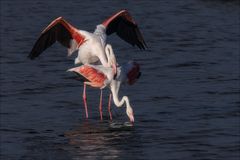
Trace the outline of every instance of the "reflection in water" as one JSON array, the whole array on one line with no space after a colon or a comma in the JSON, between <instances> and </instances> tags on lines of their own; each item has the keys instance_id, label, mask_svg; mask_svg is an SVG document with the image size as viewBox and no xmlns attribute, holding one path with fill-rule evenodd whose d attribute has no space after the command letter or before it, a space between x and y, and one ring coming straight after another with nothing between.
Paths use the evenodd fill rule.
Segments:
<instances>
[{"instance_id":1,"label":"reflection in water","mask_svg":"<svg viewBox=\"0 0 240 160\"><path fill-rule=\"evenodd\" d=\"M75 159L117 159L125 157L128 154L124 154L128 151L128 147L132 147L132 145L139 146L141 142L139 136L137 135L133 126L126 124L122 124L122 127L119 128L120 124L104 122L97 123L95 122L85 121L79 126L72 130L65 133L65 137L69 139L69 144L71 145L66 148ZM130 158L129 156L136 159L140 159L136 157L142 154L139 154L134 153L129 155L125 158ZM137 147L139 153L143 152L139 150L140 147Z\"/></svg>"}]
</instances>

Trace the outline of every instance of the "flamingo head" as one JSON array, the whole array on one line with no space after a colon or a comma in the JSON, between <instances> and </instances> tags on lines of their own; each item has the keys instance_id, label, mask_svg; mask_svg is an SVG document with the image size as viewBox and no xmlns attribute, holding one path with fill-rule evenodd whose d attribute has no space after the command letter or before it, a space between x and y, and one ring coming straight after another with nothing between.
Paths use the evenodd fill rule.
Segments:
<instances>
[{"instance_id":1,"label":"flamingo head","mask_svg":"<svg viewBox=\"0 0 240 160\"><path fill-rule=\"evenodd\" d=\"M131 123L134 123L134 116L133 109L131 107L127 107L126 113L128 116Z\"/></svg>"},{"instance_id":2,"label":"flamingo head","mask_svg":"<svg viewBox=\"0 0 240 160\"><path fill-rule=\"evenodd\" d=\"M129 68L128 66L127 73L127 79L128 79L127 81L129 85L132 85L140 78L141 74L140 69L140 65L138 63L131 61L128 63Z\"/></svg>"}]
</instances>

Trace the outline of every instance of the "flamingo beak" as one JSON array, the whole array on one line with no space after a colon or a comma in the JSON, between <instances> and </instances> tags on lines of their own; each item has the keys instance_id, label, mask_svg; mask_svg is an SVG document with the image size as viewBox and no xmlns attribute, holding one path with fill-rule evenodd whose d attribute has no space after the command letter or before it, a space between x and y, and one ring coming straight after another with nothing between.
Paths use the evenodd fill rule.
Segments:
<instances>
[{"instance_id":1,"label":"flamingo beak","mask_svg":"<svg viewBox=\"0 0 240 160\"><path fill-rule=\"evenodd\" d=\"M133 114L129 116L130 121L133 125L134 122L134 118Z\"/></svg>"}]
</instances>

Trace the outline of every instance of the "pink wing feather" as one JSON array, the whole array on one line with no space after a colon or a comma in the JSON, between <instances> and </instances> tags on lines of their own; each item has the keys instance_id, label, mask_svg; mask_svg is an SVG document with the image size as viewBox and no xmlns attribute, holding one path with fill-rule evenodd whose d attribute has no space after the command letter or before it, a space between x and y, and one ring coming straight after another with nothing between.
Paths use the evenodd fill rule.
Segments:
<instances>
[{"instance_id":1,"label":"pink wing feather","mask_svg":"<svg viewBox=\"0 0 240 160\"><path fill-rule=\"evenodd\" d=\"M88 65L81 65L83 66L73 68L68 71L72 71L81 75L86 78L86 79L90 81L91 84L89 84L93 87L101 88L102 87L105 85L104 83L107 78L105 74L94 68Z\"/></svg>"}]
</instances>

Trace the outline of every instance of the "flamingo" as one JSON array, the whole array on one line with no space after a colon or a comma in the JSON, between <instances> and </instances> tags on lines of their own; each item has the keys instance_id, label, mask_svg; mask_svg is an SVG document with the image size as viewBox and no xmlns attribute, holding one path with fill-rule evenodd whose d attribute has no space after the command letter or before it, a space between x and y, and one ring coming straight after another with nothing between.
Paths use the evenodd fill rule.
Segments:
<instances>
[{"instance_id":1,"label":"flamingo","mask_svg":"<svg viewBox=\"0 0 240 160\"><path fill-rule=\"evenodd\" d=\"M118 107L122 107L125 103L126 105L126 113L132 123L134 122L134 115L133 110L130 104L129 98L127 96L123 96L120 101L118 94L120 87L122 83L127 83L130 85L134 84L141 74L139 65L135 62L130 61L125 65L121 67L117 67L117 73L116 78L113 78L114 74L112 71L112 69L108 67L104 67L103 65L91 65L87 64L77 67L69 69L68 71L74 72L81 76L83 76L87 81L84 82L83 97L84 104L86 113L86 117L87 117L87 113L86 109L87 107L86 96L86 85L89 85L95 88L99 88L101 90L99 106L100 117L102 121L102 91L105 87L109 87L112 94L109 95L108 107L109 117L110 115L110 120L112 120L112 116L110 107L111 101L111 97L113 97L113 100L114 104Z\"/></svg>"},{"instance_id":2,"label":"flamingo","mask_svg":"<svg viewBox=\"0 0 240 160\"><path fill-rule=\"evenodd\" d=\"M114 77L114 75L115 75L113 70L111 71L107 70L110 69L111 70L110 66L106 69L103 65L96 65L99 66L95 70L93 66L85 65L86 66L77 67L67 70L70 71L77 73L81 72L81 73L86 79L90 79L92 81L88 82L84 82L83 96L83 100L85 109L85 114L87 119L88 117L88 109L86 99L86 85L89 85L93 87L99 88L101 89L101 93L100 97L102 97L102 89L105 88ZM116 59L112 48L110 44L107 44L105 48L106 48L106 53L108 60L108 61L110 64L111 67L113 65L111 64L116 64ZM101 99L99 107L101 119L102 121L102 101ZM99 69L101 70L105 70L107 71L102 71L106 74L104 74L98 71ZM110 116L111 118L111 115Z\"/></svg>"},{"instance_id":3,"label":"flamingo","mask_svg":"<svg viewBox=\"0 0 240 160\"><path fill-rule=\"evenodd\" d=\"M106 52L106 40L108 35L115 33L121 38L127 42L134 46L137 45L141 49L145 49L146 44L140 31L136 23L128 12L127 10L121 10L108 18L100 24L96 26L96 30L92 33L82 30L77 29L68 22L62 17L60 17L54 20L42 31L40 36L34 45L28 57L31 59L38 57L42 52L53 44L57 41L61 43L64 46L68 48L68 56L71 56L73 52L78 50L78 55L75 59L75 64L90 64L101 63L104 67L111 67L116 75L116 70L117 64L113 64L110 66L110 62L107 61Z\"/></svg>"}]
</instances>

